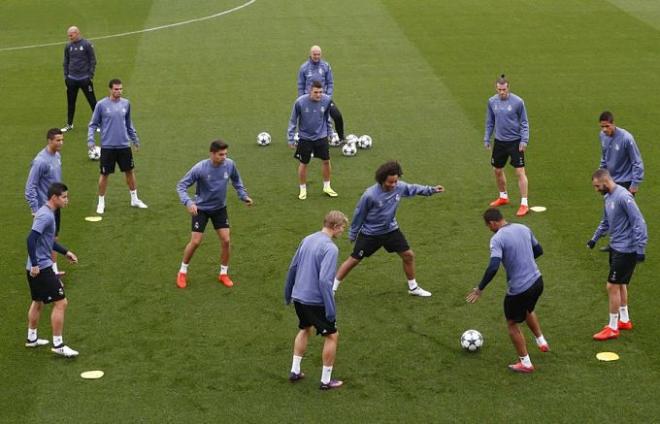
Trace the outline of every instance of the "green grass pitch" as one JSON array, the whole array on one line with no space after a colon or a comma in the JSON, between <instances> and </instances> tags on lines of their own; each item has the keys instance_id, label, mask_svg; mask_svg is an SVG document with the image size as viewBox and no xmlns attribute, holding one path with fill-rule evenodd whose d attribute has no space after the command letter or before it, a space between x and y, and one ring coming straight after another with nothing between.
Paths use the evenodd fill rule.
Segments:
<instances>
[{"instance_id":1,"label":"green grass pitch","mask_svg":"<svg viewBox=\"0 0 660 424\"><path fill-rule=\"evenodd\" d=\"M96 92L104 97L109 78L121 77L143 147L135 159L140 196L150 207L145 211L131 209L121 173L111 177L104 220L95 224L82 220L94 212L98 166L87 159L85 139L90 110L80 95L74 131L65 136L63 171L72 201L63 214L61 241L79 255L79 266L62 265L69 302L64 339L82 354L74 361L53 357L48 351L23 349L29 295L23 269L30 215L22 194L30 160L44 146L46 129L65 125L66 101L61 65L63 45L9 51L10 47L64 42L66 27L76 24L88 39L202 18L243 4L245 0L0 1L0 113L2 241L0 307L1 422L406 422L657 422L660 363L658 330L658 178L660 3L640 0L438 1L410 0L313 1L261 0L231 14L186 25L94 42L98 59ZM294 310L283 305L282 286L289 260L301 238L319 228L323 214L334 207L350 214L378 164L393 157L402 161L405 181L446 186L444 195L403 200L397 218L417 255L418 281L434 295L429 300L408 297L399 259L381 251L354 270L337 293L340 345L334 375L345 380L345 388L328 393L319 392L320 340L312 340L302 367L309 378L293 386L287 380L296 321ZM504 207L506 217L531 226L547 253L538 261L547 287L537 311L553 352L539 354L525 329L536 373L528 376L511 374L505 366L516 359L500 309L505 283L502 269L477 305L466 305L464 295L479 281L488 259L489 233L479 216L497 193L482 139L486 99L494 93L494 79L502 72L510 77L512 91L525 99L531 126L528 166L531 204L547 206L547 212L515 220L515 206ZM650 229L647 262L638 267L630 289L634 331L602 345L590 339L607 319L606 255L585 247L601 215L602 198L590 188L590 176L599 161L598 114L612 109L619 125L634 133L646 164L646 178L637 199ZM295 75L311 44L320 44L335 73L336 98L349 132L373 136L374 148L348 159L333 150L335 200L321 195L320 164L312 163L307 201L297 201L296 164L285 144L285 129L296 92ZM233 250L230 271L237 284L231 291L216 282L219 245L209 230L189 269L189 289L177 290L174 280L189 233L189 219L173 188L178 180L196 161L206 157L210 140L224 137L256 206L248 210L229 192ZM461 332L474 327L484 334L485 346L478 354L467 354L458 347ZM595 361L596 352L616 351L622 359L612 364ZM263 149L254 142L259 131L270 131L274 143ZM80 371L104 369L104 379L82 381ZM338 241L342 261L351 251L346 237ZM51 337L47 314L40 325L40 336ZM517 202L518 191L509 167L510 192Z\"/></svg>"}]
</instances>

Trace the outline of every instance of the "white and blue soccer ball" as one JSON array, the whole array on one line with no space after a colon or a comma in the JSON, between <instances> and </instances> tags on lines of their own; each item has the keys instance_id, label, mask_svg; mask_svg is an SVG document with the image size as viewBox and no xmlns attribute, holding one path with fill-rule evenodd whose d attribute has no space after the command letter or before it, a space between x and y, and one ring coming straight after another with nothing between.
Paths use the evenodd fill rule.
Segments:
<instances>
[{"instance_id":1,"label":"white and blue soccer ball","mask_svg":"<svg viewBox=\"0 0 660 424\"><path fill-rule=\"evenodd\" d=\"M355 144L358 142L359 138L354 134L350 134L346 136L345 140L346 144Z\"/></svg>"},{"instance_id":2,"label":"white and blue soccer ball","mask_svg":"<svg viewBox=\"0 0 660 424\"><path fill-rule=\"evenodd\" d=\"M465 350L469 352L474 352L478 350L483 346L484 340L482 334L478 331L473 329L469 329L462 334L460 340L461 347Z\"/></svg>"},{"instance_id":3,"label":"white and blue soccer ball","mask_svg":"<svg viewBox=\"0 0 660 424\"><path fill-rule=\"evenodd\" d=\"M99 146L95 145L90 149L88 151L88 156L90 160L99 160L101 155L101 149Z\"/></svg>"},{"instance_id":4,"label":"white and blue soccer ball","mask_svg":"<svg viewBox=\"0 0 660 424\"><path fill-rule=\"evenodd\" d=\"M357 148L355 143L347 143L343 145L341 150L343 155L351 157L351 156L355 156L357 152Z\"/></svg>"},{"instance_id":5,"label":"white and blue soccer ball","mask_svg":"<svg viewBox=\"0 0 660 424\"><path fill-rule=\"evenodd\" d=\"M336 132L333 132L333 133L330 138L329 143L330 146L337 147L341 145L341 140Z\"/></svg>"},{"instance_id":6,"label":"white and blue soccer ball","mask_svg":"<svg viewBox=\"0 0 660 424\"><path fill-rule=\"evenodd\" d=\"M368 135L363 135L358 139L357 144L357 146L362 149L368 149L372 147L372 142L373 144L372 138Z\"/></svg>"},{"instance_id":7,"label":"white and blue soccer ball","mask_svg":"<svg viewBox=\"0 0 660 424\"><path fill-rule=\"evenodd\" d=\"M272 141L271 136L268 132L260 132L257 136L257 144L261 146L265 146L269 145Z\"/></svg>"}]
</instances>

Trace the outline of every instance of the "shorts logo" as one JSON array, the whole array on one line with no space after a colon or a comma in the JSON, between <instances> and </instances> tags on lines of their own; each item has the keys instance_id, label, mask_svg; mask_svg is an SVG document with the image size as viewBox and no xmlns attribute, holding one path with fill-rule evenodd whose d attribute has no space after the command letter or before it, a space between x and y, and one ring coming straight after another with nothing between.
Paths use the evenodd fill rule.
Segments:
<instances>
[{"instance_id":1,"label":"shorts logo","mask_svg":"<svg viewBox=\"0 0 660 424\"><path fill-rule=\"evenodd\" d=\"M63 288L60 287L59 291L58 289L58 293L61 297L64 293Z\"/></svg>"},{"instance_id":2,"label":"shorts logo","mask_svg":"<svg viewBox=\"0 0 660 424\"><path fill-rule=\"evenodd\" d=\"M360 250L358 253L359 258L360 257L363 257L364 255L364 250Z\"/></svg>"},{"instance_id":3,"label":"shorts logo","mask_svg":"<svg viewBox=\"0 0 660 424\"><path fill-rule=\"evenodd\" d=\"M199 229L199 222L195 222L194 225L194 229Z\"/></svg>"}]
</instances>

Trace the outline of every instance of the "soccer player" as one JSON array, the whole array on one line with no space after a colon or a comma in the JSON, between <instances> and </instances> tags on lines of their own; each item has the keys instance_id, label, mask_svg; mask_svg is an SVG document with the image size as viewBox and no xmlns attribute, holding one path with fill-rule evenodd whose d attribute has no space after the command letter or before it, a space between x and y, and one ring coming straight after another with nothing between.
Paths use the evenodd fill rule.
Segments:
<instances>
[{"instance_id":1,"label":"soccer player","mask_svg":"<svg viewBox=\"0 0 660 424\"><path fill-rule=\"evenodd\" d=\"M497 208L489 208L483 215L486 225L494 234L490 241L490 262L479 285L468 294L466 300L470 303L475 303L480 297L485 288L495 276L502 263L507 273L507 290L504 302L504 312L507 323L509 335L518 354L520 361L508 366L513 372L530 373L534 371L527 349L524 336L520 329L519 324L525 321L533 333L540 351L545 352L549 351L549 346L543 335L534 308L543 291L543 280L535 259L542 255L543 251L540 245L529 228L521 224L509 224Z\"/></svg>"},{"instance_id":2,"label":"soccer player","mask_svg":"<svg viewBox=\"0 0 660 424\"><path fill-rule=\"evenodd\" d=\"M599 120L601 131L599 134L602 152L599 168L607 169L615 183L629 190L634 196L637 192L644 176L644 167L640 152L632 135L626 129L615 127L613 113L606 111L600 114ZM609 251L609 246L604 246L600 250L605 252Z\"/></svg>"},{"instance_id":3,"label":"soccer player","mask_svg":"<svg viewBox=\"0 0 660 424\"><path fill-rule=\"evenodd\" d=\"M76 26L71 26L67 31L67 36L69 40L64 50L64 58L63 63L65 84L67 88L67 93L68 113L66 126L62 128L63 133L73 129L73 121L75 112L78 90L82 90L93 112L96 105L96 98L92 81L94 77L96 63L96 59L93 45L87 40L82 37L79 30Z\"/></svg>"},{"instance_id":4,"label":"soccer player","mask_svg":"<svg viewBox=\"0 0 660 424\"><path fill-rule=\"evenodd\" d=\"M298 88L298 96L302 96L311 92L311 85L313 81L320 81L322 84L323 92L332 98L334 90L334 83L332 70L329 63L321 59L322 53L320 46L315 45L310 48L309 59L301 65L299 69L297 82ZM329 108L329 112L334 122L340 140L344 140L344 127L343 118L341 113L332 99Z\"/></svg>"},{"instance_id":5,"label":"soccer player","mask_svg":"<svg viewBox=\"0 0 660 424\"><path fill-rule=\"evenodd\" d=\"M94 148L95 142L94 134L97 129L101 128L101 141L100 174L98 185L98 195L97 214L103 214L105 210L105 196L109 175L115 172L115 164L119 165L120 170L125 173L126 181L129 188L131 200L130 205L137 208L146 209L148 206L138 198L133 156L129 140L138 151L140 145L139 140L131 119L131 106L128 99L122 98L123 86L120 79L112 79L109 83L109 96L98 102L89 124L88 137L88 149Z\"/></svg>"},{"instance_id":6,"label":"soccer player","mask_svg":"<svg viewBox=\"0 0 660 424\"><path fill-rule=\"evenodd\" d=\"M229 288L234 285L228 274L228 269L230 254L230 228L226 205L227 185L230 180L239 197L247 206L251 206L253 202L245 188L233 160L227 158L228 144L221 140L215 140L210 145L209 159L203 160L194 165L178 183L176 189L181 201L185 205L192 217L192 229L191 238L184 250L182 263L177 278L177 286L184 289L187 285L187 274L188 266L196 250L202 242L204 230L210 218L220 240L221 245L220 270L218 278L219 282ZM194 200L189 197L187 189L196 183L196 194Z\"/></svg>"},{"instance_id":7,"label":"soccer player","mask_svg":"<svg viewBox=\"0 0 660 424\"><path fill-rule=\"evenodd\" d=\"M60 151L64 142L64 138L61 130L57 128L50 128L47 133L47 146L39 152L32 161L28 177L25 188L25 198L31 210L33 217L48 200L48 189L54 183L62 180L61 159ZM63 276L64 272L58 270L57 263L57 254L54 250L52 253L52 263L53 272L59 277ZM56 226L55 237L56 241L59 233L61 220L59 208L54 211Z\"/></svg>"},{"instance_id":8,"label":"soccer player","mask_svg":"<svg viewBox=\"0 0 660 424\"><path fill-rule=\"evenodd\" d=\"M503 168L509 158L518 178L518 184L521 196L521 203L516 215L520 217L525 215L529 212L528 201L528 181L525 171L525 154L529 141L529 126L524 101L519 97L509 91L509 83L504 74L496 82L496 88L497 94L488 99L485 128L484 145L486 149L491 149L490 139L494 129L495 139L492 148L491 164L493 168L499 192L499 198L489 204L493 207L498 207L509 203L506 178Z\"/></svg>"},{"instance_id":9,"label":"soccer player","mask_svg":"<svg viewBox=\"0 0 660 424\"><path fill-rule=\"evenodd\" d=\"M37 330L41 313L45 304L54 303L51 315L51 321L53 340L52 352L65 357L76 357L79 353L63 343L63 328L65 311L68 303L65 294L63 285L52 269L51 251L54 250L66 256L71 263L77 263L77 256L55 240L56 224L55 211L66 206L68 202L68 189L66 185L57 182L50 185L47 194L48 200L35 214L31 231L27 239L28 258L26 267L28 283L30 288L32 301L28 313L28 331L25 346L31 348L47 345L49 340L38 338Z\"/></svg>"},{"instance_id":10,"label":"soccer player","mask_svg":"<svg viewBox=\"0 0 660 424\"><path fill-rule=\"evenodd\" d=\"M331 167L328 140L330 135L328 123L329 106L332 101L330 97L323 93L323 84L319 81L313 81L309 94L301 96L294 103L288 128L288 146L296 149L294 156L300 163L298 168L299 188L299 200L305 200L307 196L307 167L311 159L311 155L322 160L323 192L330 197L337 197L338 195L331 187L330 181L331 175ZM297 127L300 138L296 148L294 136Z\"/></svg>"},{"instance_id":11,"label":"soccer player","mask_svg":"<svg viewBox=\"0 0 660 424\"><path fill-rule=\"evenodd\" d=\"M630 281L637 262L643 262L645 258L645 249L648 238L646 223L630 191L615 183L608 171L604 169L599 169L592 175L592 184L595 190L601 193L604 197L604 213L601 221L592 237L587 243L588 247L593 249L598 239L609 232L610 240L609 263L610 267L608 279L606 285L609 301L609 324L601 331L593 335L594 339L599 341L617 338L620 330L632 330L633 326L629 316L628 305L629 300L627 287Z\"/></svg>"},{"instance_id":12,"label":"soccer player","mask_svg":"<svg viewBox=\"0 0 660 424\"><path fill-rule=\"evenodd\" d=\"M312 332L312 327L316 328L317 335L324 336L324 345L322 355L323 364L320 389L327 390L342 387L343 381L331 379L337 349L338 335L336 324L336 309L332 288L338 255L338 249L332 240L340 236L347 225L347 218L341 211L331 211L325 216L322 229L304 238L300 244L290 264L285 284L284 297L287 305L293 301L299 321L299 330L294 341L292 365L289 380L295 382L303 378L304 374L301 370L301 363L307 347L308 340Z\"/></svg>"},{"instance_id":13,"label":"soccer player","mask_svg":"<svg viewBox=\"0 0 660 424\"><path fill-rule=\"evenodd\" d=\"M402 169L398 161L389 161L380 166L375 173L376 184L366 189L358 202L354 212L349 232L349 240L356 243L352 254L343 262L338 271L333 287L335 291L350 271L360 263L362 259L370 256L382 247L388 252L396 252L402 259L403 269L408 281L409 294L414 296L429 297L433 294L421 288L418 284L415 277L415 261L414 254L399 227L395 216L401 198L418 195L427 196L443 192L444 188L440 185L432 186L426 186L406 183L400 180Z\"/></svg>"}]
</instances>

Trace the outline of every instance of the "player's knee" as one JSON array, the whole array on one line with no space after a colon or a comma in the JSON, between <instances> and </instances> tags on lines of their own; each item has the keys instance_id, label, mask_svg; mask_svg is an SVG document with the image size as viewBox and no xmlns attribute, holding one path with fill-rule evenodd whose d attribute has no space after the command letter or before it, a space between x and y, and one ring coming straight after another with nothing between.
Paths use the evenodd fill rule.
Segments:
<instances>
[{"instance_id":1,"label":"player's knee","mask_svg":"<svg viewBox=\"0 0 660 424\"><path fill-rule=\"evenodd\" d=\"M55 308L62 310L66 309L68 305L68 302L67 298L64 298L60 300L55 302L54 307Z\"/></svg>"},{"instance_id":2,"label":"player's knee","mask_svg":"<svg viewBox=\"0 0 660 424\"><path fill-rule=\"evenodd\" d=\"M407 250L401 254L402 259L407 262L411 262L413 261L415 256L413 251L411 250Z\"/></svg>"}]
</instances>

